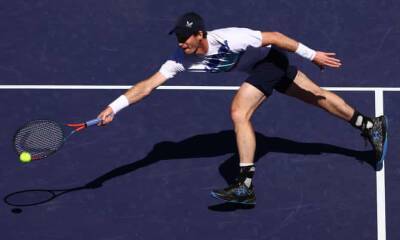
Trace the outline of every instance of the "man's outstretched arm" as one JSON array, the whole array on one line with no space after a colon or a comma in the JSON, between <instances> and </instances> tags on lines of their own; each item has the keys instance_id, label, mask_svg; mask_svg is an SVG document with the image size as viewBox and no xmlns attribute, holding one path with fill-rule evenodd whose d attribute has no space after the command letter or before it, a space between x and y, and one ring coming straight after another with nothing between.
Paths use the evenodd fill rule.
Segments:
<instances>
[{"instance_id":1,"label":"man's outstretched arm","mask_svg":"<svg viewBox=\"0 0 400 240\"><path fill-rule=\"evenodd\" d=\"M331 53L319 51L315 51L283 34L278 32L262 32L262 45L265 46L270 45L274 45L281 48L291 52L294 52L305 58L306 58L313 62L321 68L323 68L326 66L334 68L339 68L341 65L341 61L334 57L337 53Z\"/></svg>"},{"instance_id":2,"label":"man's outstretched arm","mask_svg":"<svg viewBox=\"0 0 400 240\"><path fill-rule=\"evenodd\" d=\"M129 105L140 101L147 96L157 87L164 83L168 79L159 72L157 72L147 79L141 81L129 89L122 95L106 107L98 116L98 118L102 119L102 125L110 123L113 119L116 113Z\"/></svg>"}]
</instances>

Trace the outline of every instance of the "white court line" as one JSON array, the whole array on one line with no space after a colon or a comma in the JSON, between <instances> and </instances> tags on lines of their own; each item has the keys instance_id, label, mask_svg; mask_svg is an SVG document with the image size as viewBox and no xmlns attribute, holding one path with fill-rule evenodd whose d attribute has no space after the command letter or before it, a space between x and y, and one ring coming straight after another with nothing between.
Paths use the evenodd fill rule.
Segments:
<instances>
[{"instance_id":1,"label":"white court line","mask_svg":"<svg viewBox=\"0 0 400 240\"><path fill-rule=\"evenodd\" d=\"M376 185L377 207L377 228L378 240L386 240L386 218L385 195L385 168L384 163L382 170L376 173ZM376 90L375 93L375 116L379 116L384 114L384 104L383 91Z\"/></svg>"},{"instance_id":2,"label":"white court line","mask_svg":"<svg viewBox=\"0 0 400 240\"><path fill-rule=\"evenodd\" d=\"M385 169L383 165L382 171L376 172L376 183L377 205L377 228L378 240L386 240L386 218L385 195ZM132 85L0 85L0 89L57 89L66 90L70 89L74 90L98 90L129 89ZM375 92L375 112L376 116L383 115L383 92L400 92L400 88L370 87L323 87L324 89L332 91L350 91L371 92ZM156 89L163 90L235 90L239 89L239 86L161 86Z\"/></svg>"},{"instance_id":3,"label":"white court line","mask_svg":"<svg viewBox=\"0 0 400 240\"><path fill-rule=\"evenodd\" d=\"M129 89L132 85L0 85L0 89L57 89L66 90L70 89L83 90L102 90L125 89ZM163 90L235 90L239 89L239 86L161 86L156 89ZM371 92L378 91L399 92L400 88L371 87L323 87L324 89L332 91L367 91Z\"/></svg>"}]
</instances>

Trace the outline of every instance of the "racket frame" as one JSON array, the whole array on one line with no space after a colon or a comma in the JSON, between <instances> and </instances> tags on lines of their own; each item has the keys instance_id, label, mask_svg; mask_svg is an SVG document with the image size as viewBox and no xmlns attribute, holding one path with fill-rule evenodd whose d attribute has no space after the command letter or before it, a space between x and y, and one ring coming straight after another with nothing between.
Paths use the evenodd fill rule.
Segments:
<instances>
[{"instance_id":1,"label":"racket frame","mask_svg":"<svg viewBox=\"0 0 400 240\"><path fill-rule=\"evenodd\" d=\"M63 136L63 140L60 146L54 151L52 151L48 154L41 156L32 156L31 160L40 160L48 157L52 155L60 149L68 138L77 132L81 131L86 128L92 126L96 125L101 122L101 119L97 118L81 123L77 123L61 124L57 122L51 120L41 119L33 120L28 122L18 129L14 135L13 139L13 143L15 151L19 154L21 153L18 149L15 143L16 136L17 136L19 132L32 122L37 121L50 121L58 125L62 131ZM66 126L73 129L73 130L69 132L70 133L66 135L66 131L63 130L63 126L64 127Z\"/></svg>"}]
</instances>

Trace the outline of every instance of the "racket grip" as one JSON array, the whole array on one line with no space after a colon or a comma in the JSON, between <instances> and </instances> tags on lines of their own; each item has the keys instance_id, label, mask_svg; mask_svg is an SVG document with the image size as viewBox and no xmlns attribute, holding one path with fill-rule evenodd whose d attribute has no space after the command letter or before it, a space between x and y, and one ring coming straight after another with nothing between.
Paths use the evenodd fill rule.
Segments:
<instances>
[{"instance_id":1,"label":"racket grip","mask_svg":"<svg viewBox=\"0 0 400 240\"><path fill-rule=\"evenodd\" d=\"M101 119L97 118L90 120L85 123L87 127L89 127L95 125L97 125L100 121L101 123Z\"/></svg>"}]
</instances>

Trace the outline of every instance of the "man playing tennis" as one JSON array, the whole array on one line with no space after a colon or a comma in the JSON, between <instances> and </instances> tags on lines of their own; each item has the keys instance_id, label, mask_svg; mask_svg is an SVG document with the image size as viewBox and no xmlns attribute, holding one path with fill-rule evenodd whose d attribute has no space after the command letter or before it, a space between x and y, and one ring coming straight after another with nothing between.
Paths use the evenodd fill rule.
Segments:
<instances>
[{"instance_id":1,"label":"man playing tennis","mask_svg":"<svg viewBox=\"0 0 400 240\"><path fill-rule=\"evenodd\" d=\"M206 31L203 20L198 14L191 12L180 17L170 34L174 33L178 41L178 46L175 52L161 67L154 75L136 84L104 109L99 115L103 125L110 123L116 114L122 109L141 100L148 95L157 87L180 72L209 72L214 73L232 71L241 71L247 73L247 78L240 87L233 100L231 107L231 117L233 121L240 161L240 173L235 183L226 188L212 191L212 196L226 201L247 204L255 204L256 197L252 180L255 172L254 159L256 144L254 131L250 120L256 109L272 95L274 89L286 95L291 96L321 108L333 115L348 122L353 126L361 131L361 135L369 139L375 153L375 164L377 169L381 170L386 151L387 124L385 117L371 118L360 113L335 94L326 90L322 89L294 66L290 65L284 51L294 52L311 61L322 69L323 67L339 68L341 64L340 60L335 57L335 53L330 53L315 51L300 43L278 32L264 32L243 28L226 28L210 31Z\"/></svg>"}]
</instances>

